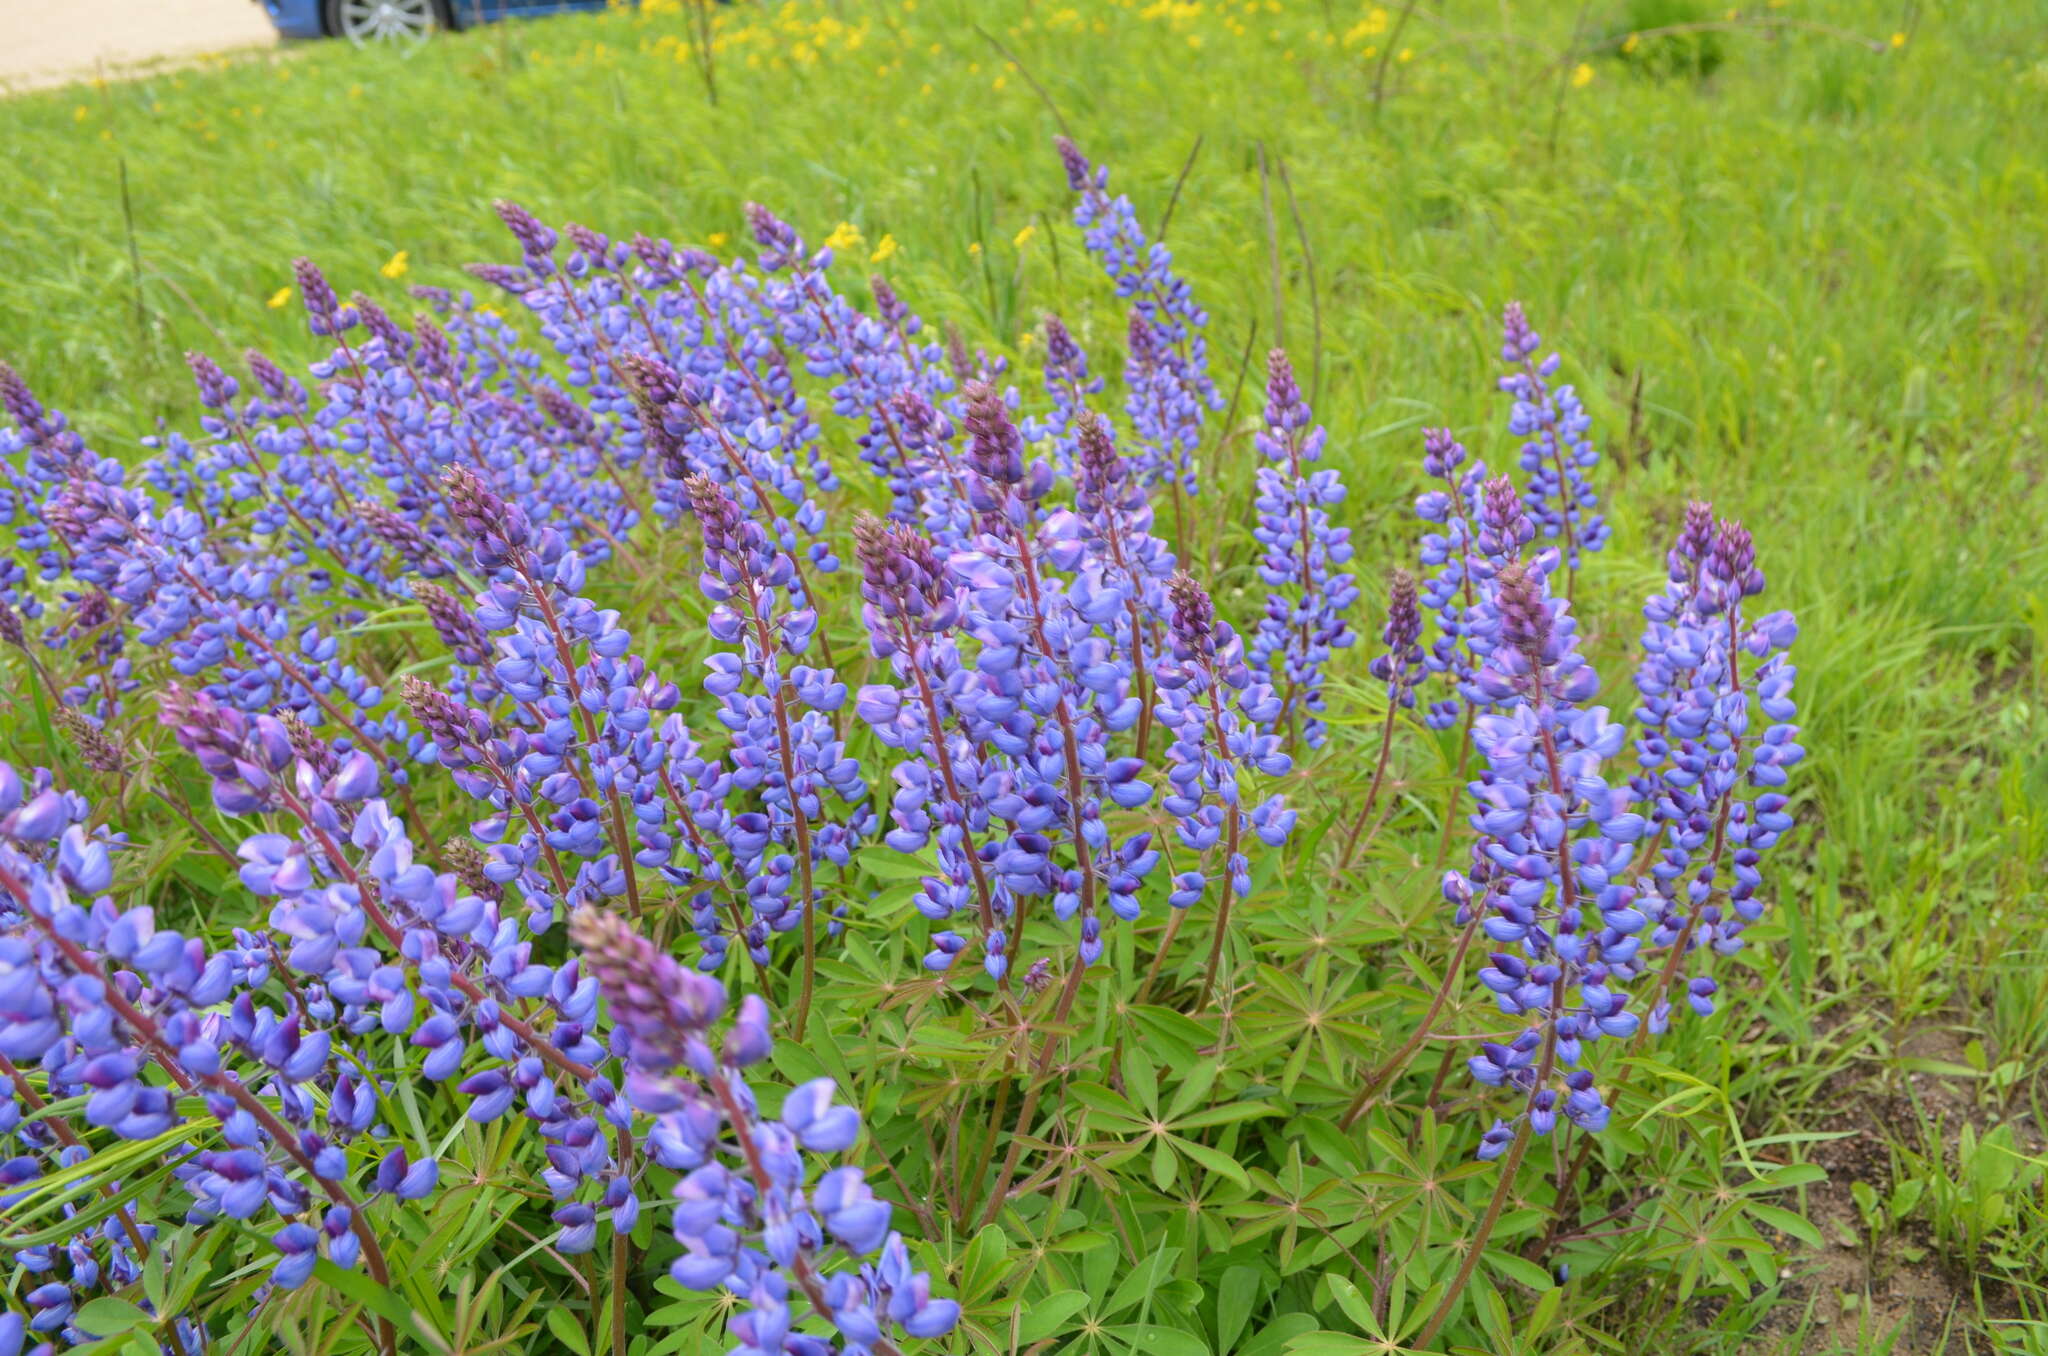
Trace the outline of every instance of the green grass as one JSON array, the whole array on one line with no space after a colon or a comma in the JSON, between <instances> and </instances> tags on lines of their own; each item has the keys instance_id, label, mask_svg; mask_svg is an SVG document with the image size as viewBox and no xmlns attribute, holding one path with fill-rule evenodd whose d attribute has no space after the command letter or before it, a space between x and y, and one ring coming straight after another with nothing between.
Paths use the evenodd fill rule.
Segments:
<instances>
[{"instance_id":1,"label":"green grass","mask_svg":"<svg viewBox=\"0 0 2048 1356\"><path fill-rule=\"evenodd\" d=\"M715 109L674 47L683 16L620 14L491 28L398 57L325 44L265 59L0 102L0 353L109 451L191 414L181 349L311 354L298 309L265 306L305 253L347 288L400 298L376 269L403 249L411 282L456 283L462 263L509 255L488 201L513 196L547 219L706 244L758 198L820 241L842 220L900 247L884 268L926 317L950 317L1015 354L1042 310L1065 315L1102 366L1122 320L1069 225L1048 110L974 26L1013 48L1078 137L1155 225L1198 138L1168 239L1212 317L1214 360L1227 387L1242 349L1282 337L1316 387L1370 579L1409 550L1421 424L1450 423L1480 455L1505 455L1504 406L1489 383L1499 304L1522 298L1593 412L1618 533L1584 587L1617 708L1639 600L1687 497L1705 495L1755 529L1773 603L1798 611L1802 720L1813 757L1797 778L1805 825L1769 872L1774 908L1725 990L1727 1016L1661 1054L1730 1099L1730 1115L1657 1135L1640 1169L1707 1202L1747 1137L1853 1130L1925 1193L1900 1219L1856 1212L1841 1182L1805 1200L1830 1247L1792 1250L1785 1286L1703 1310L1683 1289L1578 1287L1538 1351L1590 1350L1594 1329L1619 1350L2048 1351L2048 1216L2040 1176L1975 1169L1991 1121L2013 1120L2014 1153L2040 1158L2048 1052L2048 560L2042 424L2048 368L2048 5L1790 4L1757 12L1868 33L1880 52L1814 28L1729 31L1710 81L1644 79L1633 64L1590 53L1588 84L1561 77L1576 6L1421 5L1378 111L1356 5L1131 6L848 2L727 16ZM1341 912L1431 930L1426 860L1446 770L1415 740L1412 815ZM1317 782L1343 804L1375 719L1357 709ZM1249 581L1245 514L1207 502L1225 578ZM1251 448L1236 439L1222 453L1241 506ZM1624 7L1593 4L1582 31L1613 32ZM1916 1277L1910 1304L1884 1298L1895 1274Z\"/></svg>"}]
</instances>

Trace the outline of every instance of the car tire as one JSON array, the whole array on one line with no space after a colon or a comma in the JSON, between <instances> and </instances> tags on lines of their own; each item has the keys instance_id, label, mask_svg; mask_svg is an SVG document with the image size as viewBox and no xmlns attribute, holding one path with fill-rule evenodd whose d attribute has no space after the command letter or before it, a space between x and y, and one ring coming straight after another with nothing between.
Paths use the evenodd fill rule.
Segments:
<instances>
[{"instance_id":1,"label":"car tire","mask_svg":"<svg viewBox=\"0 0 2048 1356\"><path fill-rule=\"evenodd\" d=\"M324 0L324 17L328 34L348 40L357 46L386 43L417 43L430 36L435 28L448 26L440 0Z\"/></svg>"}]
</instances>

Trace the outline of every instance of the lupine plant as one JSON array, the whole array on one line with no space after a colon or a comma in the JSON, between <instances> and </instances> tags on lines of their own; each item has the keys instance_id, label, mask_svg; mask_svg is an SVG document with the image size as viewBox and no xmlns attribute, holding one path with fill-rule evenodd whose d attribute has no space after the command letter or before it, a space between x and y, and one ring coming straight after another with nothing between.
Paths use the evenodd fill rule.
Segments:
<instances>
[{"instance_id":1,"label":"lupine plant","mask_svg":"<svg viewBox=\"0 0 2048 1356\"><path fill-rule=\"evenodd\" d=\"M1284 1332L1322 1308L1426 1350L1455 1318L1489 1332L1502 1297L1480 1265L1538 1159L1546 1262L1616 1178L1591 1147L1650 1090L1635 1058L1686 1012L1706 1020L1769 893L1762 859L1791 828L1793 619L1757 606L1765 582L1749 532L1693 503L1645 612L1630 712L1603 705L1571 583L1608 539L1585 411L1514 305L1502 349L1522 483L1489 472L1443 429L1423 434L1417 559L1392 561L1379 624L1361 615L1344 484L1282 351L1270 355L1255 474L1203 485L1194 472L1216 396L1194 293L1097 166L1061 142L1077 223L1112 279L1125 341L1121 419L1072 330L1049 317L1040 391L1007 382L1005 361L939 341L887 278L843 293L832 256L761 205L746 210L752 260L498 210L519 258L472 269L488 294L423 287L410 324L298 260L296 284L322 352L304 379L252 352L246 384L207 354L188 358L202 413L128 462L105 455L2 366L0 621L23 759L0 765L0 1190L7 1264L0 1353L111 1341L132 1352L240 1351L244 1327L349 1351L488 1349L536 1334L580 1352L880 1353L1012 1349L1078 1332L1102 1247L1152 1271L1160 1315L1202 1326L1193 1247L1278 1249L1236 1285ZM1462 854L1426 888L1446 926L1419 1018L1377 1036L1354 1015L1387 985L1327 1005L1329 929L1294 959L1272 942L1291 891L1401 880L1374 851L1389 817L1431 819L1408 754L1428 739L1453 752L1459 785L1440 840ZM1372 1232L1397 1208L1351 1181L1449 1135L1488 1185L1455 1237ZM1254 552L1191 538L1187 497L1249 495ZM1318 808L1314 777L1347 756L1373 760L1362 807ZM1339 696L1356 633L1377 634L1358 722ZM1334 1246L1274 1233L1282 1199ZM1257 581L1249 629L1231 620L1235 572ZM1473 993L1499 1012L1482 1033L1452 1028ZM152 888L152 864L189 849L171 890ZM1304 1014L1298 1039L1275 1041L1277 1003ZM1410 1066L1429 1044L1443 1052L1425 1091Z\"/></svg>"}]
</instances>

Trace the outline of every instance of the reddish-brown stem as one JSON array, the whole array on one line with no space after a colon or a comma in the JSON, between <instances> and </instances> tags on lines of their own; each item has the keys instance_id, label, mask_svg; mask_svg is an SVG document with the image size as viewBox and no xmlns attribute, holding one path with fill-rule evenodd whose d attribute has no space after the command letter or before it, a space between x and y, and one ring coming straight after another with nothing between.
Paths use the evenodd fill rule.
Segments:
<instances>
[{"instance_id":1,"label":"reddish-brown stem","mask_svg":"<svg viewBox=\"0 0 2048 1356\"><path fill-rule=\"evenodd\" d=\"M1022 1156L1025 1136L1033 1122L1059 1036L1053 1032L1047 1032L1033 1065L1030 1081L996 1182L988 1199L981 1223L982 1228L993 1223L999 1214ZM1078 994L1085 969L1077 957L1071 967L1053 1016L1053 1026L1066 1023Z\"/></svg>"},{"instance_id":2,"label":"reddish-brown stem","mask_svg":"<svg viewBox=\"0 0 2048 1356\"><path fill-rule=\"evenodd\" d=\"M1472 915L1462 932L1444 976L1440 982L1424 1017L1408 1040L1363 1084L1339 1121L1340 1128L1349 1129L1365 1111L1373 1096L1399 1075L1422 1044L1431 1037L1432 1027L1450 993L1462 977L1464 960L1478 929L1482 915L1480 902L1470 904Z\"/></svg>"},{"instance_id":3,"label":"reddish-brown stem","mask_svg":"<svg viewBox=\"0 0 2048 1356\"><path fill-rule=\"evenodd\" d=\"M1143 1005L1161 969L1163 962L1185 919L1188 910L1184 908L1173 908L1157 949L1136 997L1133 1002L1133 1006Z\"/></svg>"},{"instance_id":4,"label":"reddish-brown stem","mask_svg":"<svg viewBox=\"0 0 2048 1356\"><path fill-rule=\"evenodd\" d=\"M548 592L534 578L527 559L522 555L514 564L535 601L554 640L558 659L564 671L564 680L573 702L578 668L571 647ZM635 868L625 814L617 792L614 787L606 792L612 823L611 828L614 847L625 882L630 915L637 919L642 911ZM586 735L593 749L599 746L599 733L594 714L578 702L574 702L582 717Z\"/></svg>"},{"instance_id":5,"label":"reddish-brown stem","mask_svg":"<svg viewBox=\"0 0 2048 1356\"><path fill-rule=\"evenodd\" d=\"M1235 890L1234 860L1238 854L1243 824L1243 814L1240 801L1234 797L1227 808L1228 822L1224 861L1223 892L1204 978L1195 1009L1198 1013L1207 1006L1219 972ZM1217 670L1214 655L1210 654L1204 661L1207 674L1208 714L1217 757L1228 758L1228 741L1222 718L1222 705L1225 686ZM1234 762L1231 777L1236 776Z\"/></svg>"},{"instance_id":6,"label":"reddish-brown stem","mask_svg":"<svg viewBox=\"0 0 2048 1356\"><path fill-rule=\"evenodd\" d=\"M723 428L707 420L702 425L713 433L733 470L746 478L756 497L760 512L774 516L773 502L767 489L746 464L737 447ZM813 593L797 553L792 551L784 553L789 562L796 583L805 598L815 604L817 595ZM837 668L828 639L822 626L814 633L820 646L820 654L827 668Z\"/></svg>"},{"instance_id":7,"label":"reddish-brown stem","mask_svg":"<svg viewBox=\"0 0 2048 1356\"><path fill-rule=\"evenodd\" d=\"M1703 899L1690 912L1670 948L1648 1010L1653 1013L1668 1000L1670 989L1689 949L1697 922L1709 899ZM1544 1246L1552 1242L1574 1197L1578 1177L1590 1155L1594 1144L1589 1136L1579 1147L1564 1178ZM1724 797L1718 813L1706 870L1710 881L1716 877L1724 850L1733 796ZM1737 642L1740 628L1740 606L1731 606L1728 611L1730 681L1736 694L1743 692ZM1615 1106L1627 1091L1627 1069L1617 1068L1609 1090ZM1649 1022L1641 1022L1625 1048L1631 1052L1639 1047L1649 1034ZM1733 748L1738 755L1744 742L1741 735L1733 736Z\"/></svg>"},{"instance_id":8,"label":"reddish-brown stem","mask_svg":"<svg viewBox=\"0 0 2048 1356\"><path fill-rule=\"evenodd\" d=\"M1572 598L1576 580L1576 536L1572 519L1573 501L1563 459L1562 441L1558 434L1554 419L1546 416L1542 428L1542 436L1552 456L1559 480L1559 506L1565 539L1564 560L1566 568L1566 599ZM1544 384L1533 358L1524 359L1525 370L1530 380L1540 385Z\"/></svg>"},{"instance_id":9,"label":"reddish-brown stem","mask_svg":"<svg viewBox=\"0 0 2048 1356\"><path fill-rule=\"evenodd\" d=\"M366 917L395 949L404 948L404 934L384 911L380 898L344 856L334 839L314 822L309 807L287 792L285 796L286 805L314 836L333 869L357 889ZM501 1004L498 1019L543 1059L578 1082L587 1082L595 1076L595 1069L566 1055L538 1030ZM451 966L450 981L473 1002L481 1003L492 997L458 966Z\"/></svg>"},{"instance_id":10,"label":"reddish-brown stem","mask_svg":"<svg viewBox=\"0 0 2048 1356\"><path fill-rule=\"evenodd\" d=\"M813 870L808 819L802 807L792 744L792 731L788 711L788 684L777 681L771 699L776 726L778 753L784 780L784 792L792 820L799 877L803 928L803 947L801 981L792 1030L795 1040L802 1041L806 1028L815 984L816 928ZM761 587L750 571L746 576L746 601L764 668L775 667L775 641L762 610Z\"/></svg>"},{"instance_id":11,"label":"reddish-brown stem","mask_svg":"<svg viewBox=\"0 0 2048 1356\"><path fill-rule=\"evenodd\" d=\"M1485 1246L1513 1191L1515 1180L1533 1134L1533 1120L1525 1113L1501 1168L1499 1181L1479 1225L1469 1237L1459 1272L1415 1342L1418 1347L1427 1348L1455 1308L1481 1260ZM1562 1003L1563 981L1561 977L1553 987L1551 1015L1534 1087L1541 1091L1555 1067L1556 1018Z\"/></svg>"},{"instance_id":12,"label":"reddish-brown stem","mask_svg":"<svg viewBox=\"0 0 2048 1356\"><path fill-rule=\"evenodd\" d=\"M629 1237L627 1232L619 1228L615 1218L612 1223L611 1275L611 1356L627 1356L628 1338L625 1325L629 1269ZM630 1178L635 1147L631 1134L623 1128L618 1132L617 1148L622 1170Z\"/></svg>"},{"instance_id":13,"label":"reddish-brown stem","mask_svg":"<svg viewBox=\"0 0 2048 1356\"><path fill-rule=\"evenodd\" d=\"M1239 851L1243 815L1234 805L1230 811L1225 849L1223 890L1204 976L1195 1009L1197 1013L1206 1008L1216 983L1225 947L1234 896L1234 870L1230 864Z\"/></svg>"},{"instance_id":14,"label":"reddish-brown stem","mask_svg":"<svg viewBox=\"0 0 2048 1356\"><path fill-rule=\"evenodd\" d=\"M1086 789L1079 759L1077 732L1067 696L1062 690L1055 707L1055 716L1061 728L1069 813L1069 824L1081 877L1080 917L1085 921L1095 915L1097 887L1092 853L1085 839L1082 806ZM1053 653L1047 636L1039 578L1029 537L1022 528L1013 528L1013 541L1017 549L1029 604L1031 627L1041 655ZM1024 941L1024 912L1021 898L1016 907L1016 934L1010 954L1012 968L1021 963Z\"/></svg>"},{"instance_id":15,"label":"reddish-brown stem","mask_svg":"<svg viewBox=\"0 0 2048 1356\"><path fill-rule=\"evenodd\" d=\"M1351 828L1339 860L1339 872L1347 870L1377 801L1388 765L1399 703L1390 693L1387 712L1382 727L1380 746L1375 771L1366 800Z\"/></svg>"},{"instance_id":16,"label":"reddish-brown stem","mask_svg":"<svg viewBox=\"0 0 2048 1356\"><path fill-rule=\"evenodd\" d=\"M667 767L663 765L659 774L664 790L676 808L680 825L700 857L710 857L711 853L681 794L675 786ZM725 881L728 906L734 928L734 936L753 962L764 1000L770 996L771 972L745 947L744 936L746 927L743 903L737 891Z\"/></svg>"},{"instance_id":17,"label":"reddish-brown stem","mask_svg":"<svg viewBox=\"0 0 2048 1356\"><path fill-rule=\"evenodd\" d=\"M959 789L951 759L948 755L941 714L928 676L919 660L920 646L909 622L906 618L901 621L902 643L907 660L906 666L915 677L932 744L932 756L938 765L949 800L962 810L962 850L967 858L976 889L981 925L984 939L996 928L992 892L975 846L971 829L964 817L966 803ZM1007 988L1007 968L1003 984Z\"/></svg>"}]
</instances>

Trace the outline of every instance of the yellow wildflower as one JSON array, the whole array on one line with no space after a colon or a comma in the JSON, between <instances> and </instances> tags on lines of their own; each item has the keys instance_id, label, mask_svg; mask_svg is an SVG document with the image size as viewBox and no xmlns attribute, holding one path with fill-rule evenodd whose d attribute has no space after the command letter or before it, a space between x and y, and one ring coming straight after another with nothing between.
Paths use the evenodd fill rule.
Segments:
<instances>
[{"instance_id":1,"label":"yellow wildflower","mask_svg":"<svg viewBox=\"0 0 2048 1356\"><path fill-rule=\"evenodd\" d=\"M1021 250L1027 246L1030 241L1036 234L1037 228L1035 223L1028 223L1014 236L1013 245L1016 249Z\"/></svg>"},{"instance_id":2,"label":"yellow wildflower","mask_svg":"<svg viewBox=\"0 0 2048 1356\"><path fill-rule=\"evenodd\" d=\"M1582 88L1591 83L1594 78L1595 73L1593 68L1590 64L1581 62L1573 71L1570 78L1573 88Z\"/></svg>"},{"instance_id":3,"label":"yellow wildflower","mask_svg":"<svg viewBox=\"0 0 2048 1356\"><path fill-rule=\"evenodd\" d=\"M976 241L968 243L968 251L971 256L980 256L983 252L983 248L980 242Z\"/></svg>"},{"instance_id":4,"label":"yellow wildflower","mask_svg":"<svg viewBox=\"0 0 2048 1356\"><path fill-rule=\"evenodd\" d=\"M74 120L83 123L89 116L89 108L85 105L77 105L74 110Z\"/></svg>"},{"instance_id":5,"label":"yellow wildflower","mask_svg":"<svg viewBox=\"0 0 2048 1356\"><path fill-rule=\"evenodd\" d=\"M394 280L403 276L409 270L409 252L401 248L378 270L383 277Z\"/></svg>"},{"instance_id":6,"label":"yellow wildflower","mask_svg":"<svg viewBox=\"0 0 2048 1356\"><path fill-rule=\"evenodd\" d=\"M1343 42L1347 45L1354 45L1365 38L1385 31L1389 23L1389 15L1383 7L1375 7L1359 22L1353 25L1344 35Z\"/></svg>"},{"instance_id":7,"label":"yellow wildflower","mask_svg":"<svg viewBox=\"0 0 2048 1356\"><path fill-rule=\"evenodd\" d=\"M898 250L898 243L893 235L885 233L876 246L870 257L870 263L879 264L894 256Z\"/></svg>"},{"instance_id":8,"label":"yellow wildflower","mask_svg":"<svg viewBox=\"0 0 2048 1356\"><path fill-rule=\"evenodd\" d=\"M709 233L707 243L714 249L723 248L729 239L728 233L721 231Z\"/></svg>"},{"instance_id":9,"label":"yellow wildflower","mask_svg":"<svg viewBox=\"0 0 2048 1356\"><path fill-rule=\"evenodd\" d=\"M265 304L271 309L280 309L287 305L293 295L293 286L287 285L279 289L270 296Z\"/></svg>"},{"instance_id":10,"label":"yellow wildflower","mask_svg":"<svg viewBox=\"0 0 2048 1356\"><path fill-rule=\"evenodd\" d=\"M1890 38L1890 45L1894 48L1902 48L1907 43L1907 35L1903 32L1894 32Z\"/></svg>"},{"instance_id":11,"label":"yellow wildflower","mask_svg":"<svg viewBox=\"0 0 2048 1356\"><path fill-rule=\"evenodd\" d=\"M851 223L841 221L826 239L825 246L836 253L854 248L862 243L862 237L858 228Z\"/></svg>"},{"instance_id":12,"label":"yellow wildflower","mask_svg":"<svg viewBox=\"0 0 2048 1356\"><path fill-rule=\"evenodd\" d=\"M1397 55L1397 61L1404 64L1410 62L1413 58L1413 52L1412 48L1402 48Z\"/></svg>"},{"instance_id":13,"label":"yellow wildflower","mask_svg":"<svg viewBox=\"0 0 2048 1356\"><path fill-rule=\"evenodd\" d=\"M1633 53L1639 45L1640 35L1636 33L1630 33L1621 46L1620 50L1624 53Z\"/></svg>"}]
</instances>

